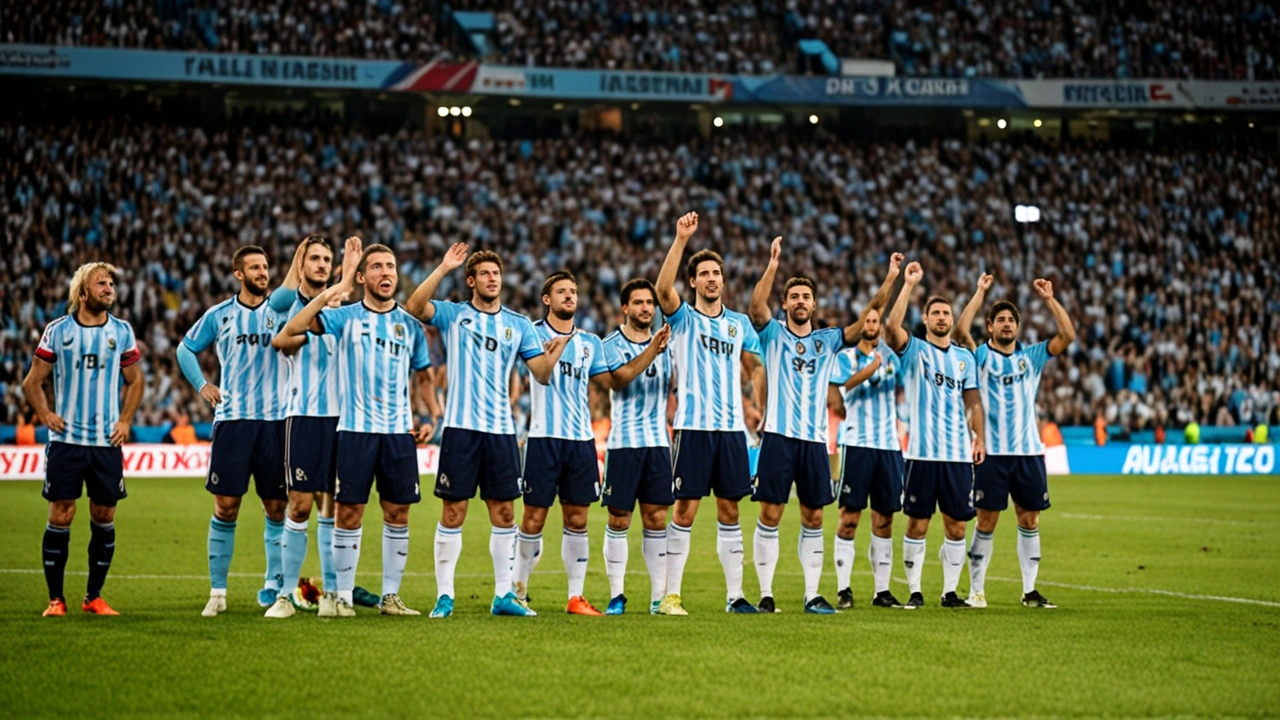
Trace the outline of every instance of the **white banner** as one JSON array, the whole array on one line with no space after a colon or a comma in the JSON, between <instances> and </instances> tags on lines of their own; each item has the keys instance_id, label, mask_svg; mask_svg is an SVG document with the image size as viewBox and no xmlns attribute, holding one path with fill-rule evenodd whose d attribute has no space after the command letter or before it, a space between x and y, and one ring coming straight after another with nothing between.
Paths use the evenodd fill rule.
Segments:
<instances>
[{"instance_id":1,"label":"white banner","mask_svg":"<svg viewBox=\"0 0 1280 720\"><path fill-rule=\"evenodd\" d=\"M1280 82L1142 79L1126 80L1023 80L1013 81L1028 108L1104 108L1208 110L1261 110L1280 109Z\"/></svg>"}]
</instances>

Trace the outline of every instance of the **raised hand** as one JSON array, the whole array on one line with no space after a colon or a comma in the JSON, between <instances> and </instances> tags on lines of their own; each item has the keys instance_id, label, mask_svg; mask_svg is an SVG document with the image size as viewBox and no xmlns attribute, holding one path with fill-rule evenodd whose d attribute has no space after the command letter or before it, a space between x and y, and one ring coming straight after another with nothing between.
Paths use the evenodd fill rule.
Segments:
<instances>
[{"instance_id":1,"label":"raised hand","mask_svg":"<svg viewBox=\"0 0 1280 720\"><path fill-rule=\"evenodd\" d=\"M305 249L308 245L304 242L299 242L289 272L293 282L296 282L300 286L303 280L305 256Z\"/></svg>"},{"instance_id":2,"label":"raised hand","mask_svg":"<svg viewBox=\"0 0 1280 720\"><path fill-rule=\"evenodd\" d=\"M769 265L770 267L775 268L778 266L781 252L782 242L782 237L778 236L771 242Z\"/></svg>"},{"instance_id":3,"label":"raised hand","mask_svg":"<svg viewBox=\"0 0 1280 720\"><path fill-rule=\"evenodd\" d=\"M889 274L896 277L901 272L901 266L905 259L905 254L899 252L891 254L889 265Z\"/></svg>"},{"instance_id":4,"label":"raised hand","mask_svg":"<svg viewBox=\"0 0 1280 720\"><path fill-rule=\"evenodd\" d=\"M468 245L460 242L452 244L439 264L447 271L452 271L464 265L466 261L468 253Z\"/></svg>"},{"instance_id":5,"label":"raised hand","mask_svg":"<svg viewBox=\"0 0 1280 720\"><path fill-rule=\"evenodd\" d=\"M654 334L653 342L658 352L660 353L665 351L669 343L671 336L671 325L665 324Z\"/></svg>"},{"instance_id":6,"label":"raised hand","mask_svg":"<svg viewBox=\"0 0 1280 720\"><path fill-rule=\"evenodd\" d=\"M324 301L326 307L339 307L350 298L351 292L348 288L341 284L328 287L322 294Z\"/></svg>"},{"instance_id":7,"label":"raised hand","mask_svg":"<svg viewBox=\"0 0 1280 720\"><path fill-rule=\"evenodd\" d=\"M698 230L698 216L696 212L690 212L681 217L677 223L676 239L680 241L686 241Z\"/></svg>"},{"instance_id":8,"label":"raised hand","mask_svg":"<svg viewBox=\"0 0 1280 720\"><path fill-rule=\"evenodd\" d=\"M360 238L352 236L346 239L344 246L344 251L342 265L342 282L353 286L362 255L362 242Z\"/></svg>"},{"instance_id":9,"label":"raised hand","mask_svg":"<svg viewBox=\"0 0 1280 720\"><path fill-rule=\"evenodd\" d=\"M919 283L923 276L923 269L919 262L913 261L907 265L905 272L905 281L913 285Z\"/></svg>"},{"instance_id":10,"label":"raised hand","mask_svg":"<svg viewBox=\"0 0 1280 720\"><path fill-rule=\"evenodd\" d=\"M1051 282L1049 280L1041 278L1042 279L1035 279L1032 284L1035 291L1039 297L1046 300L1054 297L1053 287Z\"/></svg>"},{"instance_id":11,"label":"raised hand","mask_svg":"<svg viewBox=\"0 0 1280 720\"><path fill-rule=\"evenodd\" d=\"M984 293L988 291L992 287L994 279L992 275L988 273L984 273L979 278L977 286L978 290Z\"/></svg>"}]
</instances>

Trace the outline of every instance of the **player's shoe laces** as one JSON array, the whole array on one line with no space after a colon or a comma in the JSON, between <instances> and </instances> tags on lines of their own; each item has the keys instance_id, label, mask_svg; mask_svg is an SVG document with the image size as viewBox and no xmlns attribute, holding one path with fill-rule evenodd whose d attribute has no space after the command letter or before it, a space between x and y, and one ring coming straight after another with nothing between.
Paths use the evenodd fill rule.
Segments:
<instances>
[{"instance_id":1,"label":"player's shoe laces","mask_svg":"<svg viewBox=\"0 0 1280 720\"><path fill-rule=\"evenodd\" d=\"M201 614L205 617L213 617L227 610L225 595L211 595Z\"/></svg>"},{"instance_id":2,"label":"player's shoe laces","mask_svg":"<svg viewBox=\"0 0 1280 720\"><path fill-rule=\"evenodd\" d=\"M110 607L107 603L101 596L91 599L86 596L82 604L82 611L86 613L109 616L116 616L120 614Z\"/></svg>"},{"instance_id":3,"label":"player's shoe laces","mask_svg":"<svg viewBox=\"0 0 1280 720\"><path fill-rule=\"evenodd\" d=\"M977 608L987 608L987 602L985 598L985 594L980 592L971 592L967 600L970 607Z\"/></svg>"},{"instance_id":4,"label":"player's shoe laces","mask_svg":"<svg viewBox=\"0 0 1280 720\"><path fill-rule=\"evenodd\" d=\"M330 591L322 593L318 603L318 617L337 617L337 598L336 593Z\"/></svg>"},{"instance_id":5,"label":"player's shoe laces","mask_svg":"<svg viewBox=\"0 0 1280 720\"><path fill-rule=\"evenodd\" d=\"M836 613L836 609L831 606L823 597L819 595L806 602L804 608L804 612L808 614L831 615Z\"/></svg>"},{"instance_id":6,"label":"player's shoe laces","mask_svg":"<svg viewBox=\"0 0 1280 720\"><path fill-rule=\"evenodd\" d=\"M566 612L568 614L590 616L602 616L603 614L586 600L584 596L574 596L567 601Z\"/></svg>"},{"instance_id":7,"label":"player's shoe laces","mask_svg":"<svg viewBox=\"0 0 1280 720\"><path fill-rule=\"evenodd\" d=\"M537 613L523 605L513 592L510 592L501 597L495 596L491 606L491 615L498 616L535 617Z\"/></svg>"},{"instance_id":8,"label":"player's shoe laces","mask_svg":"<svg viewBox=\"0 0 1280 720\"><path fill-rule=\"evenodd\" d=\"M396 593L390 593L383 596L379 605L380 612L384 615L407 616L421 616L419 611L406 607L401 598Z\"/></svg>"},{"instance_id":9,"label":"player's shoe laces","mask_svg":"<svg viewBox=\"0 0 1280 720\"><path fill-rule=\"evenodd\" d=\"M726 613L735 614L758 614L759 610L744 598L738 598L727 603L726 608Z\"/></svg>"},{"instance_id":10,"label":"player's shoe laces","mask_svg":"<svg viewBox=\"0 0 1280 720\"><path fill-rule=\"evenodd\" d=\"M349 602L341 598L337 598L335 602L335 607L336 613L333 617L356 617L356 612L352 604Z\"/></svg>"},{"instance_id":11,"label":"player's shoe laces","mask_svg":"<svg viewBox=\"0 0 1280 720\"><path fill-rule=\"evenodd\" d=\"M276 600L267 610L264 616L268 618L287 618L291 617L295 614L296 610L290 596L282 594L278 596Z\"/></svg>"},{"instance_id":12,"label":"player's shoe laces","mask_svg":"<svg viewBox=\"0 0 1280 720\"><path fill-rule=\"evenodd\" d=\"M969 608L971 607L965 600L961 598L954 591L950 591L943 595L940 602L941 606L945 608Z\"/></svg>"},{"instance_id":13,"label":"player's shoe laces","mask_svg":"<svg viewBox=\"0 0 1280 720\"><path fill-rule=\"evenodd\" d=\"M667 594L660 602L658 608L658 614L672 616L687 616L688 612L683 608L681 596L678 594Z\"/></svg>"},{"instance_id":14,"label":"player's shoe laces","mask_svg":"<svg viewBox=\"0 0 1280 720\"><path fill-rule=\"evenodd\" d=\"M454 604L453 598L447 595L443 595L438 598L432 611L430 612L429 617L435 619L448 618L453 614Z\"/></svg>"},{"instance_id":15,"label":"player's shoe laces","mask_svg":"<svg viewBox=\"0 0 1280 720\"><path fill-rule=\"evenodd\" d=\"M66 606L64 600L59 598L50 600L48 607L42 613L42 617L62 617L66 615Z\"/></svg>"},{"instance_id":16,"label":"player's shoe laces","mask_svg":"<svg viewBox=\"0 0 1280 720\"><path fill-rule=\"evenodd\" d=\"M771 596L763 596L757 606L758 611L762 613L776 613L780 612L776 607L775 599Z\"/></svg>"},{"instance_id":17,"label":"player's shoe laces","mask_svg":"<svg viewBox=\"0 0 1280 720\"><path fill-rule=\"evenodd\" d=\"M921 592L912 592L907 602L903 607L909 609L913 609L923 607L925 603L923 595Z\"/></svg>"},{"instance_id":18,"label":"player's shoe laces","mask_svg":"<svg viewBox=\"0 0 1280 720\"><path fill-rule=\"evenodd\" d=\"M361 587L356 586L353 591L353 605L355 605L372 608L376 608L380 606L381 601L380 597Z\"/></svg>"},{"instance_id":19,"label":"player's shoe laces","mask_svg":"<svg viewBox=\"0 0 1280 720\"><path fill-rule=\"evenodd\" d=\"M846 588L838 592L838 601L836 607L839 610L853 609L855 603L853 594L851 588Z\"/></svg>"},{"instance_id":20,"label":"player's shoe laces","mask_svg":"<svg viewBox=\"0 0 1280 720\"><path fill-rule=\"evenodd\" d=\"M279 593L278 591L272 588L262 588L257 593L257 601L260 606L264 608L270 607L275 603Z\"/></svg>"},{"instance_id":21,"label":"player's shoe laces","mask_svg":"<svg viewBox=\"0 0 1280 720\"><path fill-rule=\"evenodd\" d=\"M872 603L873 607L902 608L915 609L915 606L904 606L889 590L878 592L872 599ZM921 596L921 603L923 603L923 599Z\"/></svg>"},{"instance_id":22,"label":"player's shoe laces","mask_svg":"<svg viewBox=\"0 0 1280 720\"><path fill-rule=\"evenodd\" d=\"M1022 596L1021 603L1023 606L1044 608L1048 609L1057 608L1057 606L1039 593L1038 590L1034 590Z\"/></svg>"},{"instance_id":23,"label":"player's shoe laces","mask_svg":"<svg viewBox=\"0 0 1280 720\"><path fill-rule=\"evenodd\" d=\"M624 594L621 594L611 599L604 614L612 616L619 615L623 615L625 611L627 600Z\"/></svg>"}]
</instances>

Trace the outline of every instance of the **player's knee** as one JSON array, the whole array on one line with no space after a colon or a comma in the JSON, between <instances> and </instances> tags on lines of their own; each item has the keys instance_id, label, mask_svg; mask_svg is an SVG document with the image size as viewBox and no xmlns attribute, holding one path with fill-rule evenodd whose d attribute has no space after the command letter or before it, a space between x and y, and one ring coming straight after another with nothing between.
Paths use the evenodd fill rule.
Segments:
<instances>
[{"instance_id":1,"label":"player's knee","mask_svg":"<svg viewBox=\"0 0 1280 720\"><path fill-rule=\"evenodd\" d=\"M998 524L999 516L999 512L985 511L979 510L977 518L977 531L985 533L990 533L994 532ZM1021 525L1021 515L1019 521Z\"/></svg>"},{"instance_id":2,"label":"player's knee","mask_svg":"<svg viewBox=\"0 0 1280 720\"><path fill-rule=\"evenodd\" d=\"M565 528L575 532L584 532L587 526L588 508L584 506L562 506L563 512L563 522Z\"/></svg>"},{"instance_id":3,"label":"player's knee","mask_svg":"<svg viewBox=\"0 0 1280 720\"><path fill-rule=\"evenodd\" d=\"M609 508L608 525L609 529L617 531L625 531L630 528L632 513L612 508Z\"/></svg>"},{"instance_id":4,"label":"player's knee","mask_svg":"<svg viewBox=\"0 0 1280 720\"><path fill-rule=\"evenodd\" d=\"M929 523L928 518L910 518L907 525L906 536L914 540L926 537Z\"/></svg>"},{"instance_id":5,"label":"player's knee","mask_svg":"<svg viewBox=\"0 0 1280 720\"><path fill-rule=\"evenodd\" d=\"M717 515L719 522L729 525L734 524L739 522L739 506L737 501L731 501L723 499L717 499Z\"/></svg>"},{"instance_id":6,"label":"player's knee","mask_svg":"<svg viewBox=\"0 0 1280 720\"><path fill-rule=\"evenodd\" d=\"M1027 530L1038 530L1038 526L1040 514L1040 511L1035 511L1018 509L1018 524L1020 528Z\"/></svg>"},{"instance_id":7,"label":"player's knee","mask_svg":"<svg viewBox=\"0 0 1280 720\"><path fill-rule=\"evenodd\" d=\"M507 528L512 527L515 522L513 504L509 501L502 502L496 501L492 501L488 503L488 508L491 524L498 527ZM461 515L457 520L457 525L445 525L448 527L460 527L466 514L466 508L465 503L461 503ZM457 505L460 503L452 503Z\"/></svg>"},{"instance_id":8,"label":"player's knee","mask_svg":"<svg viewBox=\"0 0 1280 720\"><path fill-rule=\"evenodd\" d=\"M343 529L351 530L360 528L365 507L364 505L350 505L338 504L336 512L335 523L336 527Z\"/></svg>"},{"instance_id":9,"label":"player's knee","mask_svg":"<svg viewBox=\"0 0 1280 720\"><path fill-rule=\"evenodd\" d=\"M821 528L823 524L823 512L822 508L808 508L801 504L801 521L804 526L810 528Z\"/></svg>"},{"instance_id":10,"label":"player's knee","mask_svg":"<svg viewBox=\"0 0 1280 720\"><path fill-rule=\"evenodd\" d=\"M73 522L76 512L76 504L75 500L60 500L49 502L49 516L48 520L49 524L59 527L64 527L68 526Z\"/></svg>"},{"instance_id":11,"label":"player's knee","mask_svg":"<svg viewBox=\"0 0 1280 720\"><path fill-rule=\"evenodd\" d=\"M643 511L642 516L642 521L645 529L653 531L663 530L667 523L668 510L664 507L657 508Z\"/></svg>"},{"instance_id":12,"label":"player's knee","mask_svg":"<svg viewBox=\"0 0 1280 720\"><path fill-rule=\"evenodd\" d=\"M873 534L879 537L888 537L892 534L893 518L892 514L886 515L878 513L873 511L872 518L873 523L872 528Z\"/></svg>"},{"instance_id":13,"label":"player's knee","mask_svg":"<svg viewBox=\"0 0 1280 720\"><path fill-rule=\"evenodd\" d=\"M275 522L283 522L288 504L288 500L276 499L263 499L262 502L265 515Z\"/></svg>"},{"instance_id":14,"label":"player's knee","mask_svg":"<svg viewBox=\"0 0 1280 720\"><path fill-rule=\"evenodd\" d=\"M233 496L215 496L215 507L214 514L217 519L223 522L236 522L241 504L241 498Z\"/></svg>"},{"instance_id":15,"label":"player's knee","mask_svg":"<svg viewBox=\"0 0 1280 720\"><path fill-rule=\"evenodd\" d=\"M947 539L953 541L960 541L965 539L966 533L966 522L954 520L947 518L944 523L944 534Z\"/></svg>"},{"instance_id":16,"label":"player's knee","mask_svg":"<svg viewBox=\"0 0 1280 720\"><path fill-rule=\"evenodd\" d=\"M115 506L104 506L91 503L90 506L91 518L94 523L101 525L109 524L113 522L116 508Z\"/></svg>"},{"instance_id":17,"label":"player's knee","mask_svg":"<svg viewBox=\"0 0 1280 720\"><path fill-rule=\"evenodd\" d=\"M779 525L785 506L771 503L761 503L759 506L760 513L759 518L760 523L769 527L775 528Z\"/></svg>"},{"instance_id":18,"label":"player's knee","mask_svg":"<svg viewBox=\"0 0 1280 720\"><path fill-rule=\"evenodd\" d=\"M467 512L467 501L444 501L442 504L442 511L440 523L443 527L453 529L461 527L465 520ZM509 522L501 527L510 527L512 522ZM493 512L491 507L490 512L492 518ZM495 521L495 525L500 524Z\"/></svg>"},{"instance_id":19,"label":"player's knee","mask_svg":"<svg viewBox=\"0 0 1280 720\"><path fill-rule=\"evenodd\" d=\"M291 498L288 511L290 520L299 523L304 523L308 521L310 517L313 505L309 495L305 495L300 497Z\"/></svg>"}]
</instances>

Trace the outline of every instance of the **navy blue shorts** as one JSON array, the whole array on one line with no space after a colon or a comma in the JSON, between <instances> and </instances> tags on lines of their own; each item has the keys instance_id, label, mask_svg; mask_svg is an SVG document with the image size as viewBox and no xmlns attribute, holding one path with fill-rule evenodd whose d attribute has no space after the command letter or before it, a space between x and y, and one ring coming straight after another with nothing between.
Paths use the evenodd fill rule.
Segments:
<instances>
[{"instance_id":1,"label":"navy blue shorts","mask_svg":"<svg viewBox=\"0 0 1280 720\"><path fill-rule=\"evenodd\" d=\"M434 494L442 499L454 501L474 498L478 487L482 500L512 501L521 496L522 471L518 446L515 435L493 434L458 428L446 428L442 434L439 463Z\"/></svg>"},{"instance_id":2,"label":"navy blue shorts","mask_svg":"<svg viewBox=\"0 0 1280 720\"><path fill-rule=\"evenodd\" d=\"M976 508L993 511L1004 511L1007 507L1010 494L1016 506L1026 510L1041 511L1050 507L1046 468L1044 456L1005 456L988 455L983 463L975 467L974 500Z\"/></svg>"},{"instance_id":3,"label":"navy blue shorts","mask_svg":"<svg viewBox=\"0 0 1280 720\"><path fill-rule=\"evenodd\" d=\"M672 466L670 449L665 447L609 449L606 453L603 497L602 506L626 512L632 512L637 501L643 504L663 506L670 506L674 503Z\"/></svg>"},{"instance_id":4,"label":"navy blue shorts","mask_svg":"<svg viewBox=\"0 0 1280 720\"><path fill-rule=\"evenodd\" d=\"M337 469L337 417L317 417L295 416L286 419L286 446L285 450L286 482L289 491L309 493L322 492L333 493Z\"/></svg>"},{"instance_id":5,"label":"navy blue shorts","mask_svg":"<svg viewBox=\"0 0 1280 720\"><path fill-rule=\"evenodd\" d=\"M851 511L863 511L867 506L870 499L870 506L874 511L883 515L889 515L902 511L904 463L901 451L849 446L841 448L841 482L839 506Z\"/></svg>"},{"instance_id":6,"label":"navy blue shorts","mask_svg":"<svg viewBox=\"0 0 1280 720\"><path fill-rule=\"evenodd\" d=\"M906 460L903 511L907 516L915 518L931 518L936 508L953 520L968 521L976 516L973 499L974 467L971 463L915 460Z\"/></svg>"},{"instance_id":7,"label":"navy blue shorts","mask_svg":"<svg viewBox=\"0 0 1280 720\"><path fill-rule=\"evenodd\" d=\"M214 423L206 490L215 495L241 497L248 492L251 474L258 496L267 500L286 500L288 496L284 473L285 421L234 420Z\"/></svg>"},{"instance_id":8,"label":"navy blue shorts","mask_svg":"<svg viewBox=\"0 0 1280 720\"><path fill-rule=\"evenodd\" d=\"M375 482L380 500L399 505L410 505L420 502L420 494L416 444L410 433L381 434L340 431L337 436L337 475L335 481L335 502L347 505L366 505Z\"/></svg>"},{"instance_id":9,"label":"navy blue shorts","mask_svg":"<svg viewBox=\"0 0 1280 720\"><path fill-rule=\"evenodd\" d=\"M753 483L752 499L757 502L787 504L794 482L797 497L802 505L809 508L822 508L834 501L830 464L826 444L817 442L805 441L773 433L765 433L762 439L756 474Z\"/></svg>"},{"instance_id":10,"label":"navy blue shorts","mask_svg":"<svg viewBox=\"0 0 1280 720\"><path fill-rule=\"evenodd\" d=\"M523 475L524 504L529 506L549 508L558 496L562 505L591 505L600 497L600 478L594 441L580 441L551 438L529 438L526 442Z\"/></svg>"},{"instance_id":11,"label":"navy blue shorts","mask_svg":"<svg viewBox=\"0 0 1280 720\"><path fill-rule=\"evenodd\" d=\"M702 499L713 493L719 498L738 500L750 494L752 489L745 433L732 431L677 430L673 439L672 448L674 472L674 495L676 499Z\"/></svg>"},{"instance_id":12,"label":"navy blue shorts","mask_svg":"<svg viewBox=\"0 0 1280 720\"><path fill-rule=\"evenodd\" d=\"M120 447L85 446L53 441L46 446L45 477L42 495L48 501L74 500L81 497L83 488L87 487L89 498L96 506L113 507L127 495L123 471L123 453Z\"/></svg>"}]
</instances>

